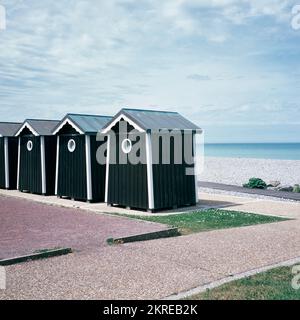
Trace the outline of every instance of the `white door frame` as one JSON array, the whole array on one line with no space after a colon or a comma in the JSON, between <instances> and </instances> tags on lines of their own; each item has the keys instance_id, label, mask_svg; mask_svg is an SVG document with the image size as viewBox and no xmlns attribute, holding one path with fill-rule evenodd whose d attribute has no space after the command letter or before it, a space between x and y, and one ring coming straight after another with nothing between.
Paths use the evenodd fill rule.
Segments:
<instances>
[{"instance_id":1,"label":"white door frame","mask_svg":"<svg viewBox=\"0 0 300 320\"><path fill-rule=\"evenodd\" d=\"M60 142L60 138L61 137L57 136L57 140L56 155L56 168L55 185L55 195L59 194L58 193L58 187L59 171L59 158Z\"/></svg>"},{"instance_id":2,"label":"white door frame","mask_svg":"<svg viewBox=\"0 0 300 320\"><path fill-rule=\"evenodd\" d=\"M4 137L4 148L5 164L5 188L8 189L9 189L10 185L9 184L9 169L10 171L9 164L9 156L8 141L8 137Z\"/></svg>"},{"instance_id":3,"label":"white door frame","mask_svg":"<svg viewBox=\"0 0 300 320\"><path fill-rule=\"evenodd\" d=\"M87 200L90 201L92 200L92 183L91 164L91 152L90 137L91 136L87 135L85 137L85 143L86 161L86 170L87 188Z\"/></svg>"},{"instance_id":4,"label":"white door frame","mask_svg":"<svg viewBox=\"0 0 300 320\"><path fill-rule=\"evenodd\" d=\"M17 175L17 190L19 190L20 176L20 168L21 152L21 136L19 136L18 139L18 160Z\"/></svg>"},{"instance_id":5,"label":"white door frame","mask_svg":"<svg viewBox=\"0 0 300 320\"><path fill-rule=\"evenodd\" d=\"M46 167L45 150L45 138L44 136L40 136L40 140L41 158L41 165L42 183L42 194L46 194L47 193L46 182Z\"/></svg>"},{"instance_id":6,"label":"white door frame","mask_svg":"<svg viewBox=\"0 0 300 320\"><path fill-rule=\"evenodd\" d=\"M147 177L148 197L148 206L150 210L154 209L154 195L153 176L153 167L152 148L151 135L148 131L145 136L146 140L146 151L147 171Z\"/></svg>"}]
</instances>

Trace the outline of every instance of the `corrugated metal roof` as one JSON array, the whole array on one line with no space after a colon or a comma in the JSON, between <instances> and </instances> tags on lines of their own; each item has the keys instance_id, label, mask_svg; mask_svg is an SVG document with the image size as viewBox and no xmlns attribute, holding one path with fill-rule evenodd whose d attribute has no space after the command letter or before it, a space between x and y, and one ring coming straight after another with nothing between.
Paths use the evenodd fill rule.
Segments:
<instances>
[{"instance_id":1,"label":"corrugated metal roof","mask_svg":"<svg viewBox=\"0 0 300 320\"><path fill-rule=\"evenodd\" d=\"M20 127L21 123L7 122L0 122L0 136L7 137L11 137L15 135L17 131Z\"/></svg>"},{"instance_id":2,"label":"corrugated metal roof","mask_svg":"<svg viewBox=\"0 0 300 320\"><path fill-rule=\"evenodd\" d=\"M67 119L68 119L74 123L78 128L86 134L96 133L104 127L112 118L111 116L92 115L80 114L67 114L57 127ZM54 132L57 128L56 128L52 131Z\"/></svg>"},{"instance_id":3,"label":"corrugated metal roof","mask_svg":"<svg viewBox=\"0 0 300 320\"><path fill-rule=\"evenodd\" d=\"M59 122L58 120L42 120L32 119L28 119L22 124L28 123L38 134L39 135L43 136L52 135L52 130L56 127Z\"/></svg>"},{"instance_id":4,"label":"corrugated metal roof","mask_svg":"<svg viewBox=\"0 0 300 320\"><path fill-rule=\"evenodd\" d=\"M185 130L200 130L200 128L185 118L177 112L162 111L150 110L136 109L132 109L124 108L113 118L115 119L122 114L126 115L130 119L134 122L140 127L145 130L155 130L166 129L170 130L174 129ZM108 124L106 127L110 126Z\"/></svg>"}]
</instances>

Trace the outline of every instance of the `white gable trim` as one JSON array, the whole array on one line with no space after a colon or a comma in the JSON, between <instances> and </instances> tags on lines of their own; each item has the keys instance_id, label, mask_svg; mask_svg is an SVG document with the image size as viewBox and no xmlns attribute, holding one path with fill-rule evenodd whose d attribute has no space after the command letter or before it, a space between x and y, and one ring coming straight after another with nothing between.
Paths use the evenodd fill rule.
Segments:
<instances>
[{"instance_id":1,"label":"white gable trim","mask_svg":"<svg viewBox=\"0 0 300 320\"><path fill-rule=\"evenodd\" d=\"M35 136L39 136L39 135L33 127L31 126L30 126L26 121L16 134L15 136L19 136L24 129L26 128L30 130Z\"/></svg>"},{"instance_id":2,"label":"white gable trim","mask_svg":"<svg viewBox=\"0 0 300 320\"><path fill-rule=\"evenodd\" d=\"M100 133L106 134L109 130L110 132L111 128L115 126L122 118L131 125L137 130L140 132L145 132L145 130L143 129L133 121L123 114L123 113L119 115L108 127L101 131L103 132Z\"/></svg>"},{"instance_id":3,"label":"white gable trim","mask_svg":"<svg viewBox=\"0 0 300 320\"><path fill-rule=\"evenodd\" d=\"M53 133L53 135L54 135L58 134L61 129L67 124L71 125L73 129L74 129L81 134L84 134L84 132L73 122L68 118L66 119L65 119Z\"/></svg>"}]
</instances>

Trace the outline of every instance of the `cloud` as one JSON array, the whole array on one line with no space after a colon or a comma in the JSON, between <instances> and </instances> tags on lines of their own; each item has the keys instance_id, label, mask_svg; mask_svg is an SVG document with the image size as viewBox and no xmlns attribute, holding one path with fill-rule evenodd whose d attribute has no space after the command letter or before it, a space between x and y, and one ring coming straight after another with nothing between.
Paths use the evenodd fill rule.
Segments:
<instances>
[{"instance_id":1,"label":"cloud","mask_svg":"<svg viewBox=\"0 0 300 320\"><path fill-rule=\"evenodd\" d=\"M198 81L208 81L212 79L210 77L206 75L196 74L191 74L186 77L189 79L190 79Z\"/></svg>"},{"instance_id":2,"label":"cloud","mask_svg":"<svg viewBox=\"0 0 300 320\"><path fill-rule=\"evenodd\" d=\"M67 112L87 112L103 114L113 114L123 106L150 107L157 109L177 110L201 124L205 122L236 123L247 121L293 121L299 116L298 95L294 87L300 73L298 59L300 52L298 37L289 26L290 10L294 1L270 0L263 1L253 0L142 0L78 1L0 0L7 10L7 29L0 34L0 120L22 120L26 117L61 117ZM291 73L299 74L292 78Z\"/></svg>"}]
</instances>

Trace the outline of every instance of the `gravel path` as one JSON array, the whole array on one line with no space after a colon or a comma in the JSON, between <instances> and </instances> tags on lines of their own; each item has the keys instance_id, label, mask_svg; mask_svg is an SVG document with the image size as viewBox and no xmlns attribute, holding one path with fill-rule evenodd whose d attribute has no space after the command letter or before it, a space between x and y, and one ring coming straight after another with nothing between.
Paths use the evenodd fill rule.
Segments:
<instances>
[{"instance_id":1,"label":"gravel path","mask_svg":"<svg viewBox=\"0 0 300 320\"><path fill-rule=\"evenodd\" d=\"M106 246L106 239L110 237L119 237L132 235L140 233L151 232L166 229L165 225L158 224L128 219L106 215L101 215L77 209L72 209L46 205L21 199L0 196L0 259L31 253L35 250L58 247L70 247L76 250L86 250L92 248L100 248Z\"/></svg>"},{"instance_id":2,"label":"gravel path","mask_svg":"<svg viewBox=\"0 0 300 320\"><path fill-rule=\"evenodd\" d=\"M158 299L236 274L295 258L300 257L300 219L300 205L295 203L268 201L256 201L252 199L223 196L218 200L231 202L233 208L239 205L239 210L243 210L257 212L266 210L266 214L286 212L286 217L291 215L297 219L276 223L199 233L181 237L155 240L110 247L106 246L98 248L94 247L88 250L61 257L31 262L7 267L7 290L0 292L0 299ZM214 199L219 199L215 194Z\"/></svg>"},{"instance_id":3,"label":"gravel path","mask_svg":"<svg viewBox=\"0 0 300 320\"><path fill-rule=\"evenodd\" d=\"M241 185L246 182L252 177L256 177L261 178L268 183L272 180L276 180L280 181L282 185L289 185L300 184L300 160L277 160L261 159L239 158L228 158L206 157L203 171L198 178L202 181L204 181L236 185L242 186Z\"/></svg>"}]
</instances>

